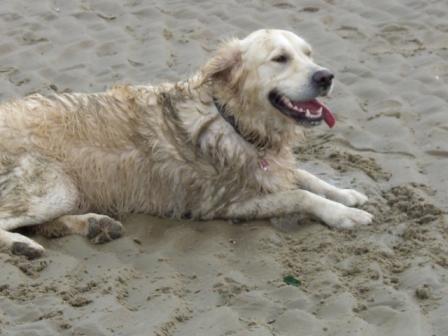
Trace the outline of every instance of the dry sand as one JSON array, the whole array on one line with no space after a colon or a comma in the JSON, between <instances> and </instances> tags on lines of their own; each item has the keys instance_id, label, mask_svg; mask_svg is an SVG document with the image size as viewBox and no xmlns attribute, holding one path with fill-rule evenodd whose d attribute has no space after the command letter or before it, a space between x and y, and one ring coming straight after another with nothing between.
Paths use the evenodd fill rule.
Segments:
<instances>
[{"instance_id":1,"label":"dry sand","mask_svg":"<svg viewBox=\"0 0 448 336\"><path fill-rule=\"evenodd\" d=\"M350 232L334 231L306 218L287 218L264 222L233 224L229 222L177 222L140 215L126 218L127 236L104 246L93 246L78 236L54 240L36 239L48 249L45 257L32 262L0 253L0 335L157 335L161 336L268 335L448 335L448 233L447 229L448 179L448 3L444 0L421 1L415 0L238 1L48 0L2 0L0 8L0 98L5 99L33 92L102 90L116 82L143 83L185 78L204 62L219 40L230 35L244 36L255 29L268 27L285 28L301 34L314 45L317 61L330 67L336 74L337 84L332 98L327 101L337 115L338 123L334 131L321 127L310 132L307 143L300 143L297 152L305 168L340 186L351 186L367 193L371 200L365 208L376 215L375 225ZM283 278L291 274L301 281L300 287L284 284Z\"/></svg>"}]
</instances>

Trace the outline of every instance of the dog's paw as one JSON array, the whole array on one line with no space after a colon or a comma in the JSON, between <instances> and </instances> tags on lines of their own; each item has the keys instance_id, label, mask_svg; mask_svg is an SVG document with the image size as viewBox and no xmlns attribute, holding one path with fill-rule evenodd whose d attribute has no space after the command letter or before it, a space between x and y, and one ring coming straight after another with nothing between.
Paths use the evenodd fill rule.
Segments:
<instances>
[{"instance_id":1,"label":"dog's paw","mask_svg":"<svg viewBox=\"0 0 448 336\"><path fill-rule=\"evenodd\" d=\"M371 224L373 219L373 215L363 210L354 208L347 207L341 204L339 208L338 206L334 211L330 211L326 217L327 218L323 218L324 222L331 227L342 229L350 229L362 225L367 225Z\"/></svg>"},{"instance_id":2,"label":"dog's paw","mask_svg":"<svg viewBox=\"0 0 448 336\"><path fill-rule=\"evenodd\" d=\"M368 200L368 197L361 193L353 189L340 189L342 190L338 190L338 192L333 195L332 199L335 201L343 204L350 207L357 206L365 204Z\"/></svg>"},{"instance_id":3,"label":"dog's paw","mask_svg":"<svg viewBox=\"0 0 448 336\"><path fill-rule=\"evenodd\" d=\"M108 242L119 238L123 235L124 231L123 225L119 222L107 216L96 216L88 218L88 229L87 238L92 242L96 244L100 244Z\"/></svg>"},{"instance_id":4,"label":"dog's paw","mask_svg":"<svg viewBox=\"0 0 448 336\"><path fill-rule=\"evenodd\" d=\"M11 254L24 256L29 259L33 259L41 257L45 251L44 247L30 239L18 234L13 233L15 234L14 240L11 244L10 249Z\"/></svg>"}]
</instances>

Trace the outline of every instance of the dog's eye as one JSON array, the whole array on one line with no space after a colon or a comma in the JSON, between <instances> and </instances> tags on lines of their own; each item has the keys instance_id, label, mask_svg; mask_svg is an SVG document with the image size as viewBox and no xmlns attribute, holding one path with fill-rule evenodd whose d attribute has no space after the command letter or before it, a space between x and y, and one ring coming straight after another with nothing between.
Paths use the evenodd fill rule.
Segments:
<instances>
[{"instance_id":1,"label":"dog's eye","mask_svg":"<svg viewBox=\"0 0 448 336\"><path fill-rule=\"evenodd\" d=\"M304 54L309 57L310 57L312 53L310 49L308 49L304 51Z\"/></svg>"},{"instance_id":2,"label":"dog's eye","mask_svg":"<svg viewBox=\"0 0 448 336\"><path fill-rule=\"evenodd\" d=\"M282 54L277 56L272 59L273 62L282 63L286 63L289 59L290 58L286 55Z\"/></svg>"}]
</instances>

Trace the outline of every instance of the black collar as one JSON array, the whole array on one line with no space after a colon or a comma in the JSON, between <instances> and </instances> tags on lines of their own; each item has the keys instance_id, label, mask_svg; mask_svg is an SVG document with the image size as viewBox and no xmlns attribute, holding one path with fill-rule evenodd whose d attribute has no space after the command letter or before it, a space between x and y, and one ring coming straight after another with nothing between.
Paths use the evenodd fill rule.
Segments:
<instances>
[{"instance_id":1,"label":"black collar","mask_svg":"<svg viewBox=\"0 0 448 336\"><path fill-rule=\"evenodd\" d=\"M216 97L213 97L213 101L215 105L215 106L222 118L232 126L237 134L244 138L241 133L239 129L234 116L226 113L226 104L222 105L223 104L219 103Z\"/></svg>"},{"instance_id":2,"label":"black collar","mask_svg":"<svg viewBox=\"0 0 448 336\"><path fill-rule=\"evenodd\" d=\"M213 97L213 101L215 105L216 108L223 119L232 126L236 133L241 137L247 142L251 144L260 149L265 147L265 144L261 144L261 145L253 139L245 137L240 130L238 126L234 116L227 113L226 112L226 104L222 105L217 99L216 97Z\"/></svg>"}]
</instances>

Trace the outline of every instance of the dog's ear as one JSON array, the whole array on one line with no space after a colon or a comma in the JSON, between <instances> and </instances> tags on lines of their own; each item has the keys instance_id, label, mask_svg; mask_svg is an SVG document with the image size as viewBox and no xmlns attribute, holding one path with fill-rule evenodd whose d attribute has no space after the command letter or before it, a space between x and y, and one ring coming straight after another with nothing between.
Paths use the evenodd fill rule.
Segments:
<instances>
[{"instance_id":1,"label":"dog's ear","mask_svg":"<svg viewBox=\"0 0 448 336\"><path fill-rule=\"evenodd\" d=\"M235 76L242 63L242 55L240 43L239 39L233 39L222 44L209 62L208 61L201 70L202 76L202 82L207 82L211 80L221 80L232 83Z\"/></svg>"}]
</instances>

